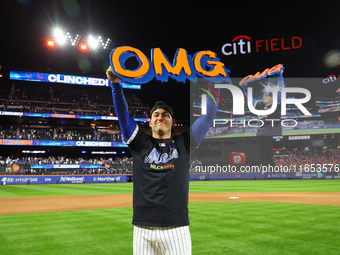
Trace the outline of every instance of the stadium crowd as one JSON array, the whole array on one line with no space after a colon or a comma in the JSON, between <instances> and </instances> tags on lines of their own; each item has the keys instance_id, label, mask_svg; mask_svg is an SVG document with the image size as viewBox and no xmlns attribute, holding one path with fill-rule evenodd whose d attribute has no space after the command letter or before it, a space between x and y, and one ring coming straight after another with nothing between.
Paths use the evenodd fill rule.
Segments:
<instances>
[{"instance_id":1,"label":"stadium crowd","mask_svg":"<svg viewBox=\"0 0 340 255\"><path fill-rule=\"evenodd\" d=\"M132 173L132 166L133 162L132 158L128 157L104 158L92 159L76 158L72 158L60 156L54 157L55 156L45 157L24 157L20 158L8 157L4 157L0 156L0 166L7 166L20 165L20 170L15 174L25 175L36 174L40 175L45 174L109 174L121 174ZM83 168L79 167L74 169L70 167L70 169L65 168L59 169L50 169L44 168L44 165L100 165L102 168ZM40 165L39 169L31 169L31 165Z\"/></svg>"},{"instance_id":2,"label":"stadium crowd","mask_svg":"<svg viewBox=\"0 0 340 255\"><path fill-rule=\"evenodd\" d=\"M48 86L40 84L35 84L29 87L23 84L17 84L10 86L4 86L0 94L0 110L5 111L14 111L38 113L50 113L71 114L88 115L111 116L116 116L113 106L111 93L107 93L107 90L103 90L99 88L89 86L85 89L75 86L69 87L66 89L62 86ZM126 91L126 99L129 106L129 110L132 116L140 118L148 118L149 106L143 103L142 99L137 94Z\"/></svg>"},{"instance_id":3,"label":"stadium crowd","mask_svg":"<svg viewBox=\"0 0 340 255\"><path fill-rule=\"evenodd\" d=\"M119 130L112 130L109 132L102 132L94 128L86 129L65 129L64 127L42 128L35 128L15 127L11 126L6 128L1 127L0 132L0 139L16 139L39 140L66 140L99 141L122 141L122 136Z\"/></svg>"},{"instance_id":4,"label":"stadium crowd","mask_svg":"<svg viewBox=\"0 0 340 255\"><path fill-rule=\"evenodd\" d=\"M32 164L36 165L67 164L85 164L102 165L106 165L113 166L111 165L122 166L131 166L133 161L132 162L132 158L126 157L122 157L110 158L106 159L101 157L102 158L96 159L73 158L61 156L39 157L24 157L20 158L8 157L4 157L0 156L0 165L7 166L15 164L22 165L32 165Z\"/></svg>"},{"instance_id":5,"label":"stadium crowd","mask_svg":"<svg viewBox=\"0 0 340 255\"><path fill-rule=\"evenodd\" d=\"M326 148L320 153L314 153L309 150L303 150L303 149L291 151L287 150L284 156L273 157L274 163L278 166L285 166L292 167L297 169L301 166L302 167L306 166L309 167L313 164L332 164L340 162L340 152L339 148Z\"/></svg>"}]
</instances>

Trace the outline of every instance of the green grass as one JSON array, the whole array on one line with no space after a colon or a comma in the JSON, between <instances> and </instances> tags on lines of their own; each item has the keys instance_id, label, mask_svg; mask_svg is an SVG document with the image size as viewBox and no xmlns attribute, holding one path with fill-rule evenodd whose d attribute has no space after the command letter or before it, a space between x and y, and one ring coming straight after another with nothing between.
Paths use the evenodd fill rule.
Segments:
<instances>
[{"instance_id":1,"label":"green grass","mask_svg":"<svg viewBox=\"0 0 340 255\"><path fill-rule=\"evenodd\" d=\"M319 192L323 191L334 192L340 192L340 179L316 179L312 180L248 180L226 181L204 181L190 182L190 193L200 193L229 192Z\"/></svg>"},{"instance_id":2,"label":"green grass","mask_svg":"<svg viewBox=\"0 0 340 255\"><path fill-rule=\"evenodd\" d=\"M250 254L254 255L259 254L306 254L310 255L315 254L339 254L338 243L338 239L340 231L336 223L340 221L340 207L334 207L314 205L307 205L276 203L194 203L190 205L191 232L193 243L193 254L197 255L202 254Z\"/></svg>"},{"instance_id":3,"label":"green grass","mask_svg":"<svg viewBox=\"0 0 340 255\"><path fill-rule=\"evenodd\" d=\"M297 130L291 130L283 131L283 135L294 135L311 134L330 134L339 133L339 128L327 128L325 129L315 129Z\"/></svg>"},{"instance_id":4,"label":"green grass","mask_svg":"<svg viewBox=\"0 0 340 255\"><path fill-rule=\"evenodd\" d=\"M115 184L56 184L48 185L50 184L42 185L7 185L7 187L0 186L0 197L14 197L37 196L58 196L81 195L95 195L118 194L132 194L132 183L117 183Z\"/></svg>"},{"instance_id":5,"label":"green grass","mask_svg":"<svg viewBox=\"0 0 340 255\"><path fill-rule=\"evenodd\" d=\"M2 224L0 231L1 240L0 245L1 254L7 255L32 254L39 254L43 255L54 254L74 255L87 254L131 254L132 235L133 226L131 225L132 213L132 208L116 208L114 209L88 210L78 211L28 214L8 215L0 216L0 224Z\"/></svg>"},{"instance_id":6,"label":"green grass","mask_svg":"<svg viewBox=\"0 0 340 255\"><path fill-rule=\"evenodd\" d=\"M340 232L338 225L340 221L340 207L275 203L193 203L189 205L191 226L190 227L194 255L201 255L234 254L232 255L250 254L254 255L261 254L310 254L338 254L338 239ZM132 254L132 234L133 228L131 224L132 208L115 208L109 209L14 215L0 216L0 246L1 254L11 255L30 254L42 255L57 254L101 254Z\"/></svg>"},{"instance_id":7,"label":"green grass","mask_svg":"<svg viewBox=\"0 0 340 255\"><path fill-rule=\"evenodd\" d=\"M325 254L330 255L339 253L338 245L340 214L340 207L334 206L264 202L239 202L235 203L189 203L190 228L194 255L225 254L241 255L246 254L258 255L267 254L306 254L310 255ZM34 254L39 255L66 254L101 254L132 254L132 208L114 208L108 209L9 215L0 215L0 253L6 255ZM190 182L190 192L268 192L303 191L335 191L340 192L340 180L252 180L250 181L210 181ZM36 196L119 194L132 194L132 183L123 184L37 185L10 185L6 187L0 186L0 197Z\"/></svg>"},{"instance_id":8,"label":"green grass","mask_svg":"<svg viewBox=\"0 0 340 255\"><path fill-rule=\"evenodd\" d=\"M290 191L294 192L303 191L336 191L336 192L340 191L340 180L338 179L333 180L320 179L316 180L259 180L215 181L205 181L190 182L190 193L197 193L228 192L281 192ZM12 197L35 196L56 196L79 195L94 195L117 194L132 194L132 183L118 183L116 184L69 184L47 185L8 185L6 188L0 185L0 197Z\"/></svg>"}]
</instances>

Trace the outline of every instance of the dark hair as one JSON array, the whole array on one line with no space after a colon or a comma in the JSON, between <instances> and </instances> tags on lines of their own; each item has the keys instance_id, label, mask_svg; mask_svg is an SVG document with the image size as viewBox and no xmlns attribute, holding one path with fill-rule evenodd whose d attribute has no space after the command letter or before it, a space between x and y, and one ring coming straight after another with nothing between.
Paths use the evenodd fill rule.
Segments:
<instances>
[{"instance_id":1,"label":"dark hair","mask_svg":"<svg viewBox=\"0 0 340 255\"><path fill-rule=\"evenodd\" d=\"M172 118L174 117L173 115L173 111L171 107L167 104L162 101L157 101L153 107L151 108L150 113L150 119L151 117L153 112L158 109L163 109L167 111L168 111ZM171 134L174 134L174 128L172 125ZM151 132L150 133L151 135Z\"/></svg>"},{"instance_id":2,"label":"dark hair","mask_svg":"<svg viewBox=\"0 0 340 255\"><path fill-rule=\"evenodd\" d=\"M162 101L157 101L153 107L151 108L150 113L150 117L151 117L153 112L158 109L166 109L164 110L168 111L172 118L174 117L173 115L173 111L171 107L167 104Z\"/></svg>"}]
</instances>

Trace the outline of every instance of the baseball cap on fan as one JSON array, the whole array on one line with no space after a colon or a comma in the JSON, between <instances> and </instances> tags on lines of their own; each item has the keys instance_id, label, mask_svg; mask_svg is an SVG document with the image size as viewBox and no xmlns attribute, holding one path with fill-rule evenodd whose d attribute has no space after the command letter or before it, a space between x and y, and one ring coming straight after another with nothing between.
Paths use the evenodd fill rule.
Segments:
<instances>
[{"instance_id":1,"label":"baseball cap on fan","mask_svg":"<svg viewBox=\"0 0 340 255\"><path fill-rule=\"evenodd\" d=\"M172 118L173 118L173 111L171 107L167 104L162 101L157 101L153 107L151 108L150 112L150 116L152 116L152 114L155 110L159 109L163 109L167 111L168 111Z\"/></svg>"}]
</instances>

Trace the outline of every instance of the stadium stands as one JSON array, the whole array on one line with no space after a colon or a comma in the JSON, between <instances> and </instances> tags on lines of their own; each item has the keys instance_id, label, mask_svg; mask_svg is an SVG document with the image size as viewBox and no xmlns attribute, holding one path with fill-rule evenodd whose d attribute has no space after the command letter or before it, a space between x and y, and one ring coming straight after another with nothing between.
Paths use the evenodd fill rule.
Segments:
<instances>
[{"instance_id":1,"label":"stadium stands","mask_svg":"<svg viewBox=\"0 0 340 255\"><path fill-rule=\"evenodd\" d=\"M0 172L14 174L103 174L132 173L132 162L130 153L126 145L124 144L113 105L110 87L41 82L32 81L31 77L24 77L28 81L5 79L0 79L0 144L1 148L0 161ZM149 105L143 101L143 92L139 89L125 89L124 93L128 103L130 115L134 116L141 129L148 132ZM188 126L177 120L175 130L180 132Z\"/></svg>"},{"instance_id":2,"label":"stadium stands","mask_svg":"<svg viewBox=\"0 0 340 255\"><path fill-rule=\"evenodd\" d=\"M340 151L339 147L331 148L324 147L319 153L312 152L311 150L303 148L297 149L291 151L287 149L284 154L274 157L273 156L274 162L277 166L290 166L296 168L307 166L308 168L312 164L317 164L324 165L333 164L340 161Z\"/></svg>"},{"instance_id":3,"label":"stadium stands","mask_svg":"<svg viewBox=\"0 0 340 255\"><path fill-rule=\"evenodd\" d=\"M85 86L63 85L49 85L37 83L24 84L24 83L15 82L19 84L12 85L8 84L2 85L2 90L0 94L0 110L7 111L15 111L37 113L59 113L64 114L97 115L103 115L116 116L112 104L112 97L109 88ZM142 100L134 93L127 92L126 97L129 107L130 112L134 117L143 118L147 118L149 106L144 104Z\"/></svg>"}]
</instances>

